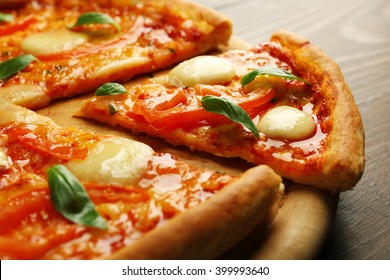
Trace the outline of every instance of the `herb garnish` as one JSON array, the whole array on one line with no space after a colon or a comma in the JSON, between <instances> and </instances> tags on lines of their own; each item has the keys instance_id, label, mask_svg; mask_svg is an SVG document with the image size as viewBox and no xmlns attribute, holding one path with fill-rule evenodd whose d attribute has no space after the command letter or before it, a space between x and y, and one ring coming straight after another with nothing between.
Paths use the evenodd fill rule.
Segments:
<instances>
[{"instance_id":1,"label":"herb garnish","mask_svg":"<svg viewBox=\"0 0 390 280\"><path fill-rule=\"evenodd\" d=\"M101 86L96 90L95 95L98 96L116 95L126 93L127 91L127 89L123 86L121 84L117 83L109 82L111 83L106 83Z\"/></svg>"},{"instance_id":2,"label":"herb garnish","mask_svg":"<svg viewBox=\"0 0 390 280\"><path fill-rule=\"evenodd\" d=\"M27 55L23 55L10 59L6 60L0 63L0 79L6 79L14 75L25 68L29 64L33 61L38 59L34 56L30 54L25 54Z\"/></svg>"},{"instance_id":3,"label":"herb garnish","mask_svg":"<svg viewBox=\"0 0 390 280\"><path fill-rule=\"evenodd\" d=\"M14 20L14 16L12 14L0 13L0 22L6 22L8 23L13 21Z\"/></svg>"},{"instance_id":4,"label":"herb garnish","mask_svg":"<svg viewBox=\"0 0 390 280\"><path fill-rule=\"evenodd\" d=\"M111 101L108 106L109 116L110 114L110 116L115 114L117 111L116 107L115 106Z\"/></svg>"},{"instance_id":5,"label":"herb garnish","mask_svg":"<svg viewBox=\"0 0 390 280\"><path fill-rule=\"evenodd\" d=\"M310 84L307 81L301 78L296 76L289 72L283 69L275 67L269 66L263 66L244 75L241 80L241 85L244 86L248 84L254 80L257 76L261 75L265 75L278 77L283 78L290 80L297 80L305 82L306 84Z\"/></svg>"},{"instance_id":6,"label":"herb garnish","mask_svg":"<svg viewBox=\"0 0 390 280\"><path fill-rule=\"evenodd\" d=\"M242 125L247 128L253 133L256 138L259 138L259 133L257 129L252 120L246 112L245 110L235 103L227 99L213 96L204 96L201 101L203 107L206 111L215 113L220 114L225 116L234 122L240 123Z\"/></svg>"},{"instance_id":7,"label":"herb garnish","mask_svg":"<svg viewBox=\"0 0 390 280\"><path fill-rule=\"evenodd\" d=\"M53 166L47 171L50 191L50 197L55 209L69 220L81 225L93 227L101 229L106 229L107 225L105 221L96 210L95 206L90 199L86 191L82 185L78 180L65 166L59 164Z\"/></svg>"},{"instance_id":8,"label":"herb garnish","mask_svg":"<svg viewBox=\"0 0 390 280\"><path fill-rule=\"evenodd\" d=\"M89 12L83 14L79 16L75 24L68 27L71 29L79 26L91 24L110 24L114 26L120 34L121 30L120 26L113 18L106 14L97 12Z\"/></svg>"}]
</instances>

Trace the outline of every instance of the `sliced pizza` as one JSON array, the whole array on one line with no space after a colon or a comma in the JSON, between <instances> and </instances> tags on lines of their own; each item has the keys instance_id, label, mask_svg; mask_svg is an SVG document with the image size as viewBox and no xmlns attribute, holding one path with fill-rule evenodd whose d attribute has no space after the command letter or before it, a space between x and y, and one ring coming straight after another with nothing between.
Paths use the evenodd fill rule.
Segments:
<instances>
[{"instance_id":1,"label":"sliced pizza","mask_svg":"<svg viewBox=\"0 0 390 280\"><path fill-rule=\"evenodd\" d=\"M361 119L352 95L337 64L317 47L304 38L288 32L281 31L274 34L269 42L255 47L249 50L236 50L228 51L217 56L202 56L191 59L180 64L164 75L149 79L142 83L133 84L119 90L116 84L105 84L96 92L98 96L85 101L77 115L91 118L114 125L119 125L137 133L141 132L160 137L175 145L183 145L195 150L205 151L222 157L239 157L255 164L267 164L282 176L296 182L311 185L336 192L346 190L354 186L361 177L364 166L364 132Z\"/></svg>"},{"instance_id":2,"label":"sliced pizza","mask_svg":"<svg viewBox=\"0 0 390 280\"><path fill-rule=\"evenodd\" d=\"M5 20L0 20L0 97L12 103L35 109L47 105L52 100L90 91L103 83L111 81L124 81L138 74L147 73L170 66L189 58L206 52L228 42L231 32L231 23L228 18L208 8L182 0L151 0L139 1L135 0L119 1L115 0L75 1L31 0L25 4L16 6L11 9L0 8L0 12Z\"/></svg>"},{"instance_id":3,"label":"sliced pizza","mask_svg":"<svg viewBox=\"0 0 390 280\"><path fill-rule=\"evenodd\" d=\"M0 108L0 259L69 259L124 258L143 259L214 258L238 242L266 217L274 215L283 190L280 177L267 166L259 166L249 170L239 176L235 176L198 168L178 160L169 154L155 152L145 144L117 136L99 135L72 128L61 128L45 117L19 106L2 102Z\"/></svg>"}]
</instances>

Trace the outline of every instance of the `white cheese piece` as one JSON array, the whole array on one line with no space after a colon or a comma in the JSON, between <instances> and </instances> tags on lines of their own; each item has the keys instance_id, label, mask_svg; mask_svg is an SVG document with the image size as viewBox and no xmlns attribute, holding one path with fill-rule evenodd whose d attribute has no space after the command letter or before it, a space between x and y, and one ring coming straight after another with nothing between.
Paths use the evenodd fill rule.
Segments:
<instances>
[{"instance_id":1,"label":"white cheese piece","mask_svg":"<svg viewBox=\"0 0 390 280\"><path fill-rule=\"evenodd\" d=\"M0 87L0 95L2 99L14 104L33 109L47 105L50 101L50 97L43 92L42 88L36 85L11 85L13 86Z\"/></svg>"},{"instance_id":2,"label":"white cheese piece","mask_svg":"<svg viewBox=\"0 0 390 280\"><path fill-rule=\"evenodd\" d=\"M84 43L90 39L86 34L74 32L64 29L60 30L38 33L33 34L27 37L22 41L21 46L24 52L33 54L34 55L41 55L55 53L57 52L70 50Z\"/></svg>"},{"instance_id":3,"label":"white cheese piece","mask_svg":"<svg viewBox=\"0 0 390 280\"><path fill-rule=\"evenodd\" d=\"M74 159L65 164L68 169L78 178L83 181L87 182L103 184L129 186L140 180L147 169L149 161L153 154L153 150L148 146L142 143L123 138L113 137L101 141L95 144L90 150L86 158L82 160Z\"/></svg>"},{"instance_id":4,"label":"white cheese piece","mask_svg":"<svg viewBox=\"0 0 390 280\"><path fill-rule=\"evenodd\" d=\"M275 139L281 139L294 141L306 139L312 135L315 129L316 125L312 117L308 114L293 107L287 106L280 106L270 110L262 117L257 125L257 129L265 134L269 137Z\"/></svg>"},{"instance_id":5,"label":"white cheese piece","mask_svg":"<svg viewBox=\"0 0 390 280\"><path fill-rule=\"evenodd\" d=\"M168 80L171 85L176 86L193 86L197 84L205 84L209 85L226 83L231 81L235 75L235 68L231 63L224 59L218 57L212 56L200 56L187 60L181 63L171 70L168 74Z\"/></svg>"},{"instance_id":6,"label":"white cheese piece","mask_svg":"<svg viewBox=\"0 0 390 280\"><path fill-rule=\"evenodd\" d=\"M127 59L113 61L106 64L96 69L94 73L93 72L92 77L100 77L104 76L105 77L110 76L116 73L121 71L125 71L130 68L142 66L142 65L150 63L150 59L149 57L141 56L134 56Z\"/></svg>"},{"instance_id":7,"label":"white cheese piece","mask_svg":"<svg viewBox=\"0 0 390 280\"><path fill-rule=\"evenodd\" d=\"M8 155L2 150L0 150L0 171L3 171L9 169L11 165L10 164L10 163L8 159Z\"/></svg>"}]
</instances>

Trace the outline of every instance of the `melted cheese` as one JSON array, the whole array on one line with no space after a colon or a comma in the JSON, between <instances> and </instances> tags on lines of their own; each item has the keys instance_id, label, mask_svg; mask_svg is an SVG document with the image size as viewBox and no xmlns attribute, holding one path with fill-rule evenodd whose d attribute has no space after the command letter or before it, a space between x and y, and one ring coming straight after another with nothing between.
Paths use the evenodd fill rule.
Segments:
<instances>
[{"instance_id":1,"label":"melted cheese","mask_svg":"<svg viewBox=\"0 0 390 280\"><path fill-rule=\"evenodd\" d=\"M2 171L6 170L10 168L10 163L8 159L8 155L2 150L0 150L0 171Z\"/></svg>"},{"instance_id":2,"label":"melted cheese","mask_svg":"<svg viewBox=\"0 0 390 280\"><path fill-rule=\"evenodd\" d=\"M86 34L73 32L64 28L63 30L52 31L33 34L27 37L22 41L21 46L24 52L33 54L34 55L41 55L55 53L57 52L70 50L86 42L89 38Z\"/></svg>"},{"instance_id":3,"label":"melted cheese","mask_svg":"<svg viewBox=\"0 0 390 280\"><path fill-rule=\"evenodd\" d=\"M128 186L133 184L140 180L147 169L149 160L150 160L153 154L153 150L148 146L142 143L118 137L114 137L99 142L90 149L87 157L82 160L72 160L66 163L67 168L79 179L86 182L113 185L124 185Z\"/></svg>"},{"instance_id":4,"label":"melted cheese","mask_svg":"<svg viewBox=\"0 0 390 280\"><path fill-rule=\"evenodd\" d=\"M269 137L275 139L292 140L290 141L302 140L312 136L315 129L316 125L312 117L308 114L293 107L287 106L279 106L268 111L260 120L257 126L258 130L264 133Z\"/></svg>"},{"instance_id":5,"label":"melted cheese","mask_svg":"<svg viewBox=\"0 0 390 280\"><path fill-rule=\"evenodd\" d=\"M5 87L0 87L0 95L3 101L7 101L11 103L32 109L42 107L50 103L50 97L43 92L42 88L37 85L12 85Z\"/></svg>"},{"instance_id":6,"label":"melted cheese","mask_svg":"<svg viewBox=\"0 0 390 280\"><path fill-rule=\"evenodd\" d=\"M139 56L134 56L123 60L119 60L110 62L96 69L92 76L94 77L109 76L110 76L118 72L137 67L150 63L150 59L149 57Z\"/></svg>"},{"instance_id":7,"label":"melted cheese","mask_svg":"<svg viewBox=\"0 0 390 280\"><path fill-rule=\"evenodd\" d=\"M174 68L168 73L168 83L175 86L193 86L197 84L205 84L209 85L220 84L226 83L231 81L235 75L235 69L231 63L224 59L218 57L212 56L199 56L183 62L178 65Z\"/></svg>"}]
</instances>

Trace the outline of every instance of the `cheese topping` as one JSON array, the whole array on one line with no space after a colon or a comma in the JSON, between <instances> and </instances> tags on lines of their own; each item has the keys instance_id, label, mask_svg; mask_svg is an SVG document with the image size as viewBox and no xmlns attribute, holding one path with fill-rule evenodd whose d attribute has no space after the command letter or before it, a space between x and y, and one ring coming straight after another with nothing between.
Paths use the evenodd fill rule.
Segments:
<instances>
[{"instance_id":1,"label":"cheese topping","mask_svg":"<svg viewBox=\"0 0 390 280\"><path fill-rule=\"evenodd\" d=\"M235 75L235 68L231 63L224 59L218 57L212 56L200 56L188 60L181 63L171 70L168 75L168 83L174 86L193 86L197 84L207 84L209 85L226 83L231 81Z\"/></svg>"},{"instance_id":2,"label":"cheese topping","mask_svg":"<svg viewBox=\"0 0 390 280\"><path fill-rule=\"evenodd\" d=\"M150 160L153 154L153 150L148 146L142 143L122 138L115 138L117 137L103 140L95 144L89 151L89 153L84 160L74 159L66 163L66 167L78 178L83 181L94 183L114 185L131 185L139 181L147 169L149 160Z\"/></svg>"},{"instance_id":3,"label":"cheese topping","mask_svg":"<svg viewBox=\"0 0 390 280\"><path fill-rule=\"evenodd\" d=\"M4 101L0 101L0 125L3 125L7 123L14 122L18 122L22 123L26 122L26 120L30 123L38 124L42 124L46 126L55 125L52 120L48 118L38 114L31 114L31 111L25 108L17 106L11 103ZM0 89L0 95L4 94ZM18 87L17 85L12 87ZM0 145L1 143L1 137L0 139Z\"/></svg>"},{"instance_id":4,"label":"cheese topping","mask_svg":"<svg viewBox=\"0 0 390 280\"><path fill-rule=\"evenodd\" d=\"M10 166L10 165L7 154L2 150L0 150L0 171L7 170Z\"/></svg>"},{"instance_id":5,"label":"cheese topping","mask_svg":"<svg viewBox=\"0 0 390 280\"><path fill-rule=\"evenodd\" d=\"M70 50L88 41L89 38L86 34L73 32L64 28L63 30L52 31L33 34L29 36L22 41L21 46L24 52L33 54L34 55L42 55L54 53L62 51Z\"/></svg>"},{"instance_id":6,"label":"cheese topping","mask_svg":"<svg viewBox=\"0 0 390 280\"><path fill-rule=\"evenodd\" d=\"M37 85L31 85L25 84L23 85L12 85L5 87L0 87L0 94L2 99L6 100L11 103L32 109L40 107L47 105L50 101L50 97L44 93L43 89Z\"/></svg>"},{"instance_id":7,"label":"cheese topping","mask_svg":"<svg viewBox=\"0 0 390 280\"><path fill-rule=\"evenodd\" d=\"M293 141L302 140L312 136L315 130L316 125L312 117L308 114L293 107L287 106L280 106L270 110L262 117L257 125L257 129L262 132L266 134L269 138L288 140Z\"/></svg>"},{"instance_id":8,"label":"cheese topping","mask_svg":"<svg viewBox=\"0 0 390 280\"><path fill-rule=\"evenodd\" d=\"M94 73L91 75L94 77L108 76L115 75L115 73L122 71L126 71L126 69L131 69L135 67L141 67L142 65L146 65L149 63L151 63L151 59L149 57L141 56L134 56L129 58L121 60L115 60L108 63L96 69Z\"/></svg>"}]
</instances>

